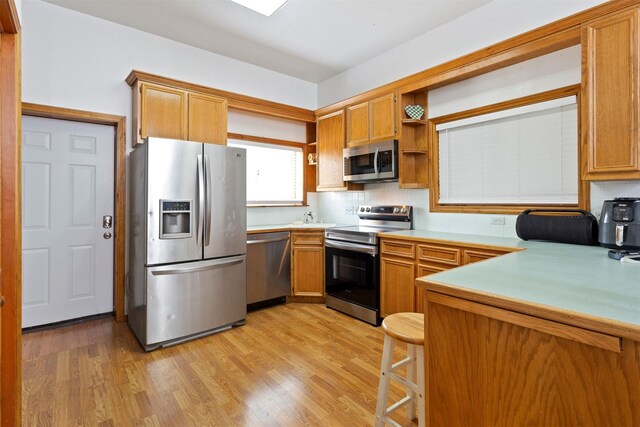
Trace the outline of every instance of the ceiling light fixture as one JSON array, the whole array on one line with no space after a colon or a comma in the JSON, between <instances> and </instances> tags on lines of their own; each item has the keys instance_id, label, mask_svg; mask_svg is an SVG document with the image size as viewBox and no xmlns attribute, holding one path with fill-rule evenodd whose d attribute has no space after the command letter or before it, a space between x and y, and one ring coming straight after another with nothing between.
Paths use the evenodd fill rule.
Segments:
<instances>
[{"instance_id":1,"label":"ceiling light fixture","mask_svg":"<svg viewBox=\"0 0 640 427\"><path fill-rule=\"evenodd\" d=\"M268 17L270 16L283 5L289 0L230 0L233 2L252 10L261 14Z\"/></svg>"}]
</instances>

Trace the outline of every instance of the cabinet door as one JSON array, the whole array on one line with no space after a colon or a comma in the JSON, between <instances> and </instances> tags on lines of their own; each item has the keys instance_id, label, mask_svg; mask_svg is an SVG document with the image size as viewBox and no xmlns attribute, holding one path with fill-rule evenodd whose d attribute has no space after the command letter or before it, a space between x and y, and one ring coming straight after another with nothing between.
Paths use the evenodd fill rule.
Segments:
<instances>
[{"instance_id":1,"label":"cabinet door","mask_svg":"<svg viewBox=\"0 0 640 427\"><path fill-rule=\"evenodd\" d=\"M586 25L582 30L583 59L582 133L583 155L587 156L587 169L583 175L584 179L596 180L601 179L640 179L640 154L638 140L638 98L640 94L638 84L639 49L638 18L638 10Z\"/></svg>"},{"instance_id":2,"label":"cabinet door","mask_svg":"<svg viewBox=\"0 0 640 427\"><path fill-rule=\"evenodd\" d=\"M419 264L417 268L418 270L417 277L421 277L441 272L447 270L448 268L440 266L436 266ZM419 287L415 287L415 311L424 314L424 295L425 291Z\"/></svg>"},{"instance_id":3,"label":"cabinet door","mask_svg":"<svg viewBox=\"0 0 640 427\"><path fill-rule=\"evenodd\" d=\"M324 296L324 250L323 246L294 246L292 250L292 284L294 296Z\"/></svg>"},{"instance_id":4,"label":"cabinet door","mask_svg":"<svg viewBox=\"0 0 640 427\"><path fill-rule=\"evenodd\" d=\"M369 121L370 125L369 138L370 141L374 141L388 139L394 139L396 135L395 100L395 96L393 93L371 100L369 103Z\"/></svg>"},{"instance_id":5,"label":"cabinet door","mask_svg":"<svg viewBox=\"0 0 640 427\"><path fill-rule=\"evenodd\" d=\"M369 105L368 101L363 103L351 106L346 109L347 115L347 144L352 145L369 141Z\"/></svg>"},{"instance_id":6,"label":"cabinet door","mask_svg":"<svg viewBox=\"0 0 640 427\"><path fill-rule=\"evenodd\" d=\"M227 129L227 101L222 98L201 94L189 93L188 98L188 140L193 141L226 145Z\"/></svg>"},{"instance_id":7,"label":"cabinet door","mask_svg":"<svg viewBox=\"0 0 640 427\"><path fill-rule=\"evenodd\" d=\"M328 190L344 189L343 174L344 125L344 110L317 118L317 150L318 154L317 173L317 191Z\"/></svg>"},{"instance_id":8,"label":"cabinet door","mask_svg":"<svg viewBox=\"0 0 640 427\"><path fill-rule=\"evenodd\" d=\"M413 262L392 259L382 258L380 268L381 296L381 316L386 316L394 313L403 312L410 312L414 311L414 290L415 266Z\"/></svg>"},{"instance_id":9,"label":"cabinet door","mask_svg":"<svg viewBox=\"0 0 640 427\"><path fill-rule=\"evenodd\" d=\"M184 91L163 86L146 83L141 83L140 130L141 139L149 136L183 140L187 139L187 93Z\"/></svg>"}]
</instances>

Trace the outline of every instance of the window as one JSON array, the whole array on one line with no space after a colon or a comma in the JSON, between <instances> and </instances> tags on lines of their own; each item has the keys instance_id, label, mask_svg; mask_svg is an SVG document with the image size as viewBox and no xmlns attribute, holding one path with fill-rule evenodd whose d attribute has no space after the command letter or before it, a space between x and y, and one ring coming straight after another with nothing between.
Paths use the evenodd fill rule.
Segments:
<instances>
[{"instance_id":1,"label":"window","mask_svg":"<svg viewBox=\"0 0 640 427\"><path fill-rule=\"evenodd\" d=\"M437 187L431 201L433 211L463 211L515 213L527 207L555 206L574 207L579 205L580 183L578 169L578 112L576 95L565 96L568 88L537 95L478 109L481 113L465 112L434 119L437 138L433 147L437 155Z\"/></svg>"},{"instance_id":2,"label":"window","mask_svg":"<svg viewBox=\"0 0 640 427\"><path fill-rule=\"evenodd\" d=\"M303 151L301 147L284 145L280 145L229 139L227 145L247 149L247 205L301 205L303 201Z\"/></svg>"}]
</instances>

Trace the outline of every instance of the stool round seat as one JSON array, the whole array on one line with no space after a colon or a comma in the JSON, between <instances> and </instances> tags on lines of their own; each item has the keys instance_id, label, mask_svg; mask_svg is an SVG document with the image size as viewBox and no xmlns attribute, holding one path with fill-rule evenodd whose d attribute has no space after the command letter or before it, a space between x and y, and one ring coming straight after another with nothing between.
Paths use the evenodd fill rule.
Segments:
<instances>
[{"instance_id":1,"label":"stool round seat","mask_svg":"<svg viewBox=\"0 0 640 427\"><path fill-rule=\"evenodd\" d=\"M420 313L396 313L385 317L382 323L382 328L384 333L399 341L415 345L424 345L424 315Z\"/></svg>"}]
</instances>

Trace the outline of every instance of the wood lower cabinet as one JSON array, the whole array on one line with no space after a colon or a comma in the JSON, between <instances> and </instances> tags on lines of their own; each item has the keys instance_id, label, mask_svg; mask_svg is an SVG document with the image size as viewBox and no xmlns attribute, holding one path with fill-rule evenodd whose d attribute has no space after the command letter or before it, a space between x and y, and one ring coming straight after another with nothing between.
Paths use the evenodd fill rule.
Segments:
<instances>
[{"instance_id":1,"label":"wood lower cabinet","mask_svg":"<svg viewBox=\"0 0 640 427\"><path fill-rule=\"evenodd\" d=\"M640 343L599 332L425 290L424 295L428 320L425 324L425 349L427 412L426 424L433 427L458 425L475 426L630 426L640 426Z\"/></svg>"},{"instance_id":2,"label":"wood lower cabinet","mask_svg":"<svg viewBox=\"0 0 640 427\"><path fill-rule=\"evenodd\" d=\"M640 38L639 25L639 13L638 9L595 22L582 27L582 95L581 99L582 123L581 131L582 155L586 157L582 178L587 180L640 179L640 146L638 138L640 90L639 85Z\"/></svg>"},{"instance_id":3,"label":"wood lower cabinet","mask_svg":"<svg viewBox=\"0 0 640 427\"><path fill-rule=\"evenodd\" d=\"M415 263L411 260L401 260L382 257L380 261L381 293L381 317L400 312L410 312L414 311L415 301L415 288L413 283L415 279Z\"/></svg>"},{"instance_id":4,"label":"wood lower cabinet","mask_svg":"<svg viewBox=\"0 0 640 427\"><path fill-rule=\"evenodd\" d=\"M324 250L323 233L314 231L309 232L303 231L294 231L292 234L292 255L291 259L292 277L292 296L317 297L324 297Z\"/></svg>"},{"instance_id":5,"label":"wood lower cabinet","mask_svg":"<svg viewBox=\"0 0 640 427\"><path fill-rule=\"evenodd\" d=\"M133 93L133 127L136 134L135 143L142 143L146 137L155 137L194 141L219 144L226 144L227 128L227 100L216 96L193 92L153 83L136 80L132 87Z\"/></svg>"},{"instance_id":6,"label":"wood lower cabinet","mask_svg":"<svg viewBox=\"0 0 640 427\"><path fill-rule=\"evenodd\" d=\"M402 240L390 238L380 238L380 245L381 258L380 263L381 317L400 312L424 312L424 305L421 289L417 288L414 283L416 278L445 271L449 269L506 254L511 251L487 247L477 248L466 247L459 243L446 244L419 240Z\"/></svg>"},{"instance_id":7,"label":"wood lower cabinet","mask_svg":"<svg viewBox=\"0 0 640 427\"><path fill-rule=\"evenodd\" d=\"M317 182L317 191L332 191L359 190L363 189L363 185L347 183L343 182L343 150L345 147L345 124L344 111L340 110L317 118L316 131L317 144L316 148L317 152L316 178Z\"/></svg>"}]
</instances>

